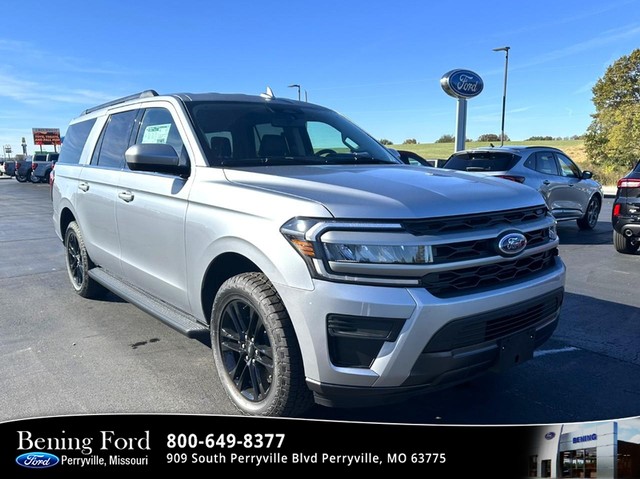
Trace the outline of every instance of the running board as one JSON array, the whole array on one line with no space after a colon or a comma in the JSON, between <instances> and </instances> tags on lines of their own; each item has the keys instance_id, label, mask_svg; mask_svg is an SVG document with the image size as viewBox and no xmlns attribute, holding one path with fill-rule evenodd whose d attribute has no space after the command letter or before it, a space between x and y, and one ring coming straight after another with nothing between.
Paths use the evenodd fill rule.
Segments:
<instances>
[{"instance_id":1,"label":"running board","mask_svg":"<svg viewBox=\"0 0 640 479\"><path fill-rule=\"evenodd\" d=\"M97 267L88 271L88 276L121 298L133 304L142 310L158 319L179 332L191 338L199 338L209 334L209 329L205 326L197 322L196 318L181 311L165 302L157 299L109 273L101 268Z\"/></svg>"}]
</instances>

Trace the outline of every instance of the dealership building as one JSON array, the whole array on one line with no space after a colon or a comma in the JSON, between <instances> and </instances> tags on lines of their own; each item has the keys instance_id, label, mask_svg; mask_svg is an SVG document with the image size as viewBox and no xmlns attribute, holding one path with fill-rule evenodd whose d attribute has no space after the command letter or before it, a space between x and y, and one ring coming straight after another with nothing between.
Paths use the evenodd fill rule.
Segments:
<instances>
[{"instance_id":1,"label":"dealership building","mask_svg":"<svg viewBox=\"0 0 640 479\"><path fill-rule=\"evenodd\" d=\"M584 478L621 479L640 478L640 444L618 439L618 422L611 421L602 423L540 426L536 428L528 459L528 477L533 478L543 477L556 478Z\"/></svg>"}]
</instances>

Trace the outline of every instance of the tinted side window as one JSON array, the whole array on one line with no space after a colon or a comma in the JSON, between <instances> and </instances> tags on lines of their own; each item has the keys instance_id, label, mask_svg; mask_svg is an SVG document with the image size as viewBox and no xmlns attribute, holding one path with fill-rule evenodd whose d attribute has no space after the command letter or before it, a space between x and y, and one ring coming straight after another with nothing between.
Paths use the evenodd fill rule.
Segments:
<instances>
[{"instance_id":1,"label":"tinted side window","mask_svg":"<svg viewBox=\"0 0 640 479\"><path fill-rule=\"evenodd\" d=\"M579 169L575 163L567 157L561 154L557 153L556 152L556 156L559 162L561 175L565 177L572 177L579 178L581 175Z\"/></svg>"},{"instance_id":2,"label":"tinted side window","mask_svg":"<svg viewBox=\"0 0 640 479\"><path fill-rule=\"evenodd\" d=\"M96 121L96 118L73 124L67 130L61 149L58 161L59 163L74 164L78 164L80 159L81 154L87 139Z\"/></svg>"},{"instance_id":3,"label":"tinted side window","mask_svg":"<svg viewBox=\"0 0 640 479\"><path fill-rule=\"evenodd\" d=\"M145 111L136 140L136 144L158 143L172 145L179 156L182 155L182 151L184 145L170 112L163 108L150 108Z\"/></svg>"},{"instance_id":4,"label":"tinted side window","mask_svg":"<svg viewBox=\"0 0 640 479\"><path fill-rule=\"evenodd\" d=\"M92 164L104 167L113 168L122 168L125 162L124 154L129 145L132 127L138 110L124 112L111 115L102 134L99 151L92 160Z\"/></svg>"},{"instance_id":5,"label":"tinted side window","mask_svg":"<svg viewBox=\"0 0 640 479\"><path fill-rule=\"evenodd\" d=\"M536 158L536 163L535 170L543 174L558 175L558 171L556 161L554 157L552 152L537 152L535 156Z\"/></svg>"}]
</instances>

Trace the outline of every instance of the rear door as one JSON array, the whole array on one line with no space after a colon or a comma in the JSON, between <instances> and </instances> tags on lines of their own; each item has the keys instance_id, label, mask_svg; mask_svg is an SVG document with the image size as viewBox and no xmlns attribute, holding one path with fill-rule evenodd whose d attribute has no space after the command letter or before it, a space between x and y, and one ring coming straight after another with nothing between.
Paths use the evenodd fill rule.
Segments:
<instances>
[{"instance_id":1,"label":"rear door","mask_svg":"<svg viewBox=\"0 0 640 479\"><path fill-rule=\"evenodd\" d=\"M120 241L121 259L123 273L127 280L165 301L185 311L189 311L187 292L185 248L185 221L190 179L161 173L131 171L126 165L119 179L116 213ZM172 145L184 163L189 163L189 155L184 140L184 128L171 104L164 102L165 106L151 107L141 111L139 127L132 143L163 143Z\"/></svg>"},{"instance_id":2,"label":"rear door","mask_svg":"<svg viewBox=\"0 0 640 479\"><path fill-rule=\"evenodd\" d=\"M76 211L80 226L86 241L89 254L95 263L117 275L123 274L120 264L120 247L116 222L116 206L119 178L125 163L124 154L129 145L137 110L130 110L111 114L102 132L89 164L82 168L77 186L79 198L76 204Z\"/></svg>"}]
</instances>

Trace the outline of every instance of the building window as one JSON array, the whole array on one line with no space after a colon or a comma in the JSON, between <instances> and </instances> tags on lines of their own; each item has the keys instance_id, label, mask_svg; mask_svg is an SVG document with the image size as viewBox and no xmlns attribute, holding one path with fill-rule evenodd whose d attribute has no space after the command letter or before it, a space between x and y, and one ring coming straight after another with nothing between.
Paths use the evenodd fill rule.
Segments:
<instances>
[{"instance_id":1,"label":"building window","mask_svg":"<svg viewBox=\"0 0 640 479\"><path fill-rule=\"evenodd\" d=\"M546 460L542 460L541 463L541 477L551 477L551 461L552 460L548 459Z\"/></svg>"},{"instance_id":2,"label":"building window","mask_svg":"<svg viewBox=\"0 0 640 479\"><path fill-rule=\"evenodd\" d=\"M566 451L562 452L561 461L562 459L562 473L561 477L566 478L593 478L597 477L597 457L596 448L590 448L586 449L580 449L572 451Z\"/></svg>"}]
</instances>

